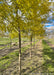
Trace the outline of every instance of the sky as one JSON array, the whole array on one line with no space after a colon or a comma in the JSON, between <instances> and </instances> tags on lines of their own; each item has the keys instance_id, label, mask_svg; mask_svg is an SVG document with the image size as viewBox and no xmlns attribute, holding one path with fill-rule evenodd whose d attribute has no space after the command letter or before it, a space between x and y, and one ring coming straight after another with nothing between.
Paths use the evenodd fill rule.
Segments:
<instances>
[{"instance_id":1,"label":"sky","mask_svg":"<svg viewBox=\"0 0 54 75\"><path fill-rule=\"evenodd\" d=\"M51 19L51 23L50 20L47 24L46 22L44 27L46 27L48 32L49 29L49 31L52 30L54 31L54 20Z\"/></svg>"},{"instance_id":2,"label":"sky","mask_svg":"<svg viewBox=\"0 0 54 75\"><path fill-rule=\"evenodd\" d=\"M51 18L54 17L54 15L51 14L54 13L54 11L51 12L49 12L49 17L46 19L50 22L46 23L45 24L46 29L47 27L47 32L49 29L49 31L53 30L54 32L54 19ZM54 4L54 0L49 0L50 3L52 1ZM54 9L54 8L53 8L54 7L54 5L53 7L52 7L51 6L51 10L52 8Z\"/></svg>"},{"instance_id":3,"label":"sky","mask_svg":"<svg viewBox=\"0 0 54 75\"><path fill-rule=\"evenodd\" d=\"M53 1L54 3L54 0L49 0L49 2Z\"/></svg>"}]
</instances>

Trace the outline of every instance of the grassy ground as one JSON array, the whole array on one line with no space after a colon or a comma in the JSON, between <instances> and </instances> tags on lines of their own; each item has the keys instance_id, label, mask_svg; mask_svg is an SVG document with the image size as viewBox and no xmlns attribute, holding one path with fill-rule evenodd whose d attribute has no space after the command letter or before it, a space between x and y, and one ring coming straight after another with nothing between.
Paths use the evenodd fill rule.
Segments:
<instances>
[{"instance_id":1,"label":"grassy ground","mask_svg":"<svg viewBox=\"0 0 54 75\"><path fill-rule=\"evenodd\" d=\"M22 56L21 61L22 59L22 65L21 63L22 67L22 75L33 75L31 74L36 75L38 72L38 75L41 75L39 74L43 75L45 75L40 73L53 73L53 75L54 75L54 49L53 51L54 48L52 48L54 45L52 47L52 43L47 40L43 40L43 41L40 40L35 46L35 48L33 45L32 50L32 58L31 60L29 56L30 52L30 49L31 51L30 45L25 45L27 46L22 47ZM5 56L1 58L0 59L0 75L3 75L1 74L6 75L19 75L19 64L18 57L19 53L18 55L18 50L16 50L14 51L9 53ZM34 46L34 43L33 44Z\"/></svg>"},{"instance_id":2,"label":"grassy ground","mask_svg":"<svg viewBox=\"0 0 54 75\"><path fill-rule=\"evenodd\" d=\"M49 40L53 45L54 43L54 38L50 39Z\"/></svg>"},{"instance_id":3,"label":"grassy ground","mask_svg":"<svg viewBox=\"0 0 54 75\"><path fill-rule=\"evenodd\" d=\"M54 73L54 51L49 45L48 46L49 42L47 43L44 39L42 43L43 43L43 55L45 62L43 67L44 71L45 72L49 73ZM53 75L54 75L54 74L53 74Z\"/></svg>"},{"instance_id":4,"label":"grassy ground","mask_svg":"<svg viewBox=\"0 0 54 75\"><path fill-rule=\"evenodd\" d=\"M0 45L4 45L10 43L10 38L0 37ZM18 42L18 38L14 38L13 40L12 38L12 42ZM25 41L30 41L26 38L22 38L22 41L27 42Z\"/></svg>"},{"instance_id":5,"label":"grassy ground","mask_svg":"<svg viewBox=\"0 0 54 75\"><path fill-rule=\"evenodd\" d=\"M11 62L17 58L18 56L18 50L17 50L13 52L12 52L5 56L0 59L0 70L4 70L5 69L9 66L10 66ZM22 48L22 52L24 52L28 47L29 49L29 44L28 46Z\"/></svg>"},{"instance_id":6,"label":"grassy ground","mask_svg":"<svg viewBox=\"0 0 54 75\"><path fill-rule=\"evenodd\" d=\"M0 37L0 50L4 49L5 48L10 48L10 38ZM12 38L12 43L15 43L17 47L18 45L18 38L14 38L13 40ZM27 43L28 39L26 38L23 39L22 37L22 44L23 44ZM23 41L24 41L24 42L23 43ZM17 42L17 43L16 44L16 42ZM12 46L12 45L11 44L11 46Z\"/></svg>"},{"instance_id":7,"label":"grassy ground","mask_svg":"<svg viewBox=\"0 0 54 75\"><path fill-rule=\"evenodd\" d=\"M11 65L11 63L17 59L19 54L18 50L19 51L18 49L14 51L10 53L9 53L5 56L1 58L0 59L0 72L4 70ZM29 47L30 49L30 44L24 47L22 47L21 52L24 53L26 49L27 50ZM35 43L31 44L34 45L34 44Z\"/></svg>"},{"instance_id":8,"label":"grassy ground","mask_svg":"<svg viewBox=\"0 0 54 75\"><path fill-rule=\"evenodd\" d=\"M34 46L32 47L32 59L30 58L30 50L31 50L31 48L27 49L24 48L22 50L23 52L21 60L22 60L22 63L21 66L22 66L22 69L21 72L22 72L22 75L31 75L31 74L35 75L38 72L39 73L39 72L42 72L42 67L41 67L43 63L43 57L42 57L42 44L41 44L41 41L36 44L35 47ZM4 74L4 75L19 75L19 62L18 62L18 53L16 53L17 54L17 58L15 57L15 58L13 57L15 60L12 60L12 63L10 64L10 61L9 64L11 65L6 70L3 71L1 71L1 74ZM26 50L26 51L23 51L23 50ZM14 55L16 55L14 54ZM28 47L27 48L28 48ZM11 55L10 55L11 56ZM16 58L16 59L15 58Z\"/></svg>"},{"instance_id":9,"label":"grassy ground","mask_svg":"<svg viewBox=\"0 0 54 75\"><path fill-rule=\"evenodd\" d=\"M3 44L3 45L9 43L11 41L9 40L11 39L7 38L0 37L0 45Z\"/></svg>"}]
</instances>

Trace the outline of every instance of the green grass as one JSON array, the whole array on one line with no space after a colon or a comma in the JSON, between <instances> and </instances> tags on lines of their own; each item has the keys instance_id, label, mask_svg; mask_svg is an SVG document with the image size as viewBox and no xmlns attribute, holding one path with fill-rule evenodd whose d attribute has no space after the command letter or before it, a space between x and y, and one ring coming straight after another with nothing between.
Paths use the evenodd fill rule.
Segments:
<instances>
[{"instance_id":1,"label":"green grass","mask_svg":"<svg viewBox=\"0 0 54 75\"><path fill-rule=\"evenodd\" d=\"M45 41L45 40L42 41L43 45L43 56L45 61L44 64L44 70L43 68L44 72L53 73L54 73L54 50L51 49Z\"/></svg>"},{"instance_id":2,"label":"green grass","mask_svg":"<svg viewBox=\"0 0 54 75\"><path fill-rule=\"evenodd\" d=\"M0 37L0 45L3 44L4 45L10 43L10 38L7 38L3 37L5 38ZM12 38L12 42L18 42L18 38L14 38L13 40Z\"/></svg>"},{"instance_id":3,"label":"green grass","mask_svg":"<svg viewBox=\"0 0 54 75\"><path fill-rule=\"evenodd\" d=\"M4 49L6 47L0 47L0 49Z\"/></svg>"},{"instance_id":4,"label":"green grass","mask_svg":"<svg viewBox=\"0 0 54 75\"><path fill-rule=\"evenodd\" d=\"M3 49L7 47L8 49L10 46L11 45L4 46L9 43L10 43L10 38L8 37L9 38L1 37L0 38L0 49ZM13 39L12 40L13 43L18 42L18 38L15 38ZM25 39L21 38L23 39L21 40L25 42L23 43L24 45L27 41L27 38L23 38ZM16 43L16 47L18 44L19 43ZM2 45L3 45L3 46L2 47Z\"/></svg>"},{"instance_id":5,"label":"green grass","mask_svg":"<svg viewBox=\"0 0 54 75\"><path fill-rule=\"evenodd\" d=\"M10 38L8 37L9 38L1 37L0 38L0 45L4 45L10 43ZM14 42L14 43L19 41L18 38L14 38L13 40L12 38L12 42ZM24 43L28 41L28 40L29 39L25 38L20 39L25 42Z\"/></svg>"},{"instance_id":6,"label":"green grass","mask_svg":"<svg viewBox=\"0 0 54 75\"><path fill-rule=\"evenodd\" d=\"M48 40L53 44L54 44L54 39L53 38L51 39Z\"/></svg>"},{"instance_id":7,"label":"green grass","mask_svg":"<svg viewBox=\"0 0 54 75\"><path fill-rule=\"evenodd\" d=\"M0 46L0 50L6 48L10 48L10 45L6 45L8 46ZM13 47L12 44L11 47ZM16 44L16 46L17 46L17 45Z\"/></svg>"},{"instance_id":8,"label":"green grass","mask_svg":"<svg viewBox=\"0 0 54 75\"><path fill-rule=\"evenodd\" d=\"M8 38L4 38L0 37L0 44L4 44L2 45L9 43L10 41L10 39Z\"/></svg>"}]
</instances>

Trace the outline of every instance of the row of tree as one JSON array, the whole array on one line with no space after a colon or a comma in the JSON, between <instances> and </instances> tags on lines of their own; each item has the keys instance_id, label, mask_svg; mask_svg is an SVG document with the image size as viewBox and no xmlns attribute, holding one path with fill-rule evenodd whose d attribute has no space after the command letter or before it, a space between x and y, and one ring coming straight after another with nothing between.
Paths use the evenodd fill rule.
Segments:
<instances>
[{"instance_id":1,"label":"row of tree","mask_svg":"<svg viewBox=\"0 0 54 75\"><path fill-rule=\"evenodd\" d=\"M19 75L21 75L21 37L24 36L22 37L26 36L25 37L29 36L31 41L31 46L32 44L32 38L36 36L42 36L43 38L45 31L44 27L43 22L46 22L46 19L48 14L50 10L50 7L49 9L50 3L49 5L48 0L0 0L0 31L3 31L5 34L7 31L10 37L11 38L18 37L19 39Z\"/></svg>"}]
</instances>

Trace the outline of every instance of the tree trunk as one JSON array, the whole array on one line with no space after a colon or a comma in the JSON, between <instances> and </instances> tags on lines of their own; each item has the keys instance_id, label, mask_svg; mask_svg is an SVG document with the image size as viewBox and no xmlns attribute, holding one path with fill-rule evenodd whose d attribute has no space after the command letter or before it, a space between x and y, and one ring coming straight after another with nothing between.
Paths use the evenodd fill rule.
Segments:
<instances>
[{"instance_id":1,"label":"tree trunk","mask_svg":"<svg viewBox=\"0 0 54 75\"><path fill-rule=\"evenodd\" d=\"M12 48L11 49L12 40L10 36L10 38L10 51Z\"/></svg>"},{"instance_id":2,"label":"tree trunk","mask_svg":"<svg viewBox=\"0 0 54 75\"><path fill-rule=\"evenodd\" d=\"M35 35L34 37L34 49L35 47Z\"/></svg>"},{"instance_id":3,"label":"tree trunk","mask_svg":"<svg viewBox=\"0 0 54 75\"><path fill-rule=\"evenodd\" d=\"M31 47L30 54L30 58L32 58L32 37L31 35L30 41Z\"/></svg>"},{"instance_id":4,"label":"tree trunk","mask_svg":"<svg viewBox=\"0 0 54 75\"><path fill-rule=\"evenodd\" d=\"M19 23L18 18L19 20L19 11L20 13L18 4L16 4L16 9L15 7L16 11L16 22L18 23L18 27L19 39L19 75L21 75L21 33Z\"/></svg>"},{"instance_id":5,"label":"tree trunk","mask_svg":"<svg viewBox=\"0 0 54 75\"><path fill-rule=\"evenodd\" d=\"M20 28L18 29L19 35L19 75L21 75L21 35Z\"/></svg>"}]
</instances>

